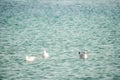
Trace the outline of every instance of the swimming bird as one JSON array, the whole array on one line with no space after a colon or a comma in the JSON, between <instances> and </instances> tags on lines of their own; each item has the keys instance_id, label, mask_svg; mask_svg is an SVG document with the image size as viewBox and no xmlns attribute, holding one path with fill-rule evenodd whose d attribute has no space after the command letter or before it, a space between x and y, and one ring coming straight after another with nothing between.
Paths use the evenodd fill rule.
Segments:
<instances>
[{"instance_id":1,"label":"swimming bird","mask_svg":"<svg viewBox=\"0 0 120 80\"><path fill-rule=\"evenodd\" d=\"M45 60L46 59L50 56L49 55L46 51L47 50L44 50L42 56Z\"/></svg>"},{"instance_id":2,"label":"swimming bird","mask_svg":"<svg viewBox=\"0 0 120 80\"><path fill-rule=\"evenodd\" d=\"M30 61L30 62L34 61L36 57L34 56L26 56L26 61Z\"/></svg>"},{"instance_id":3,"label":"swimming bird","mask_svg":"<svg viewBox=\"0 0 120 80\"><path fill-rule=\"evenodd\" d=\"M82 55L79 51L79 57L83 59L87 59L88 57L86 50L85 52L82 53Z\"/></svg>"}]
</instances>

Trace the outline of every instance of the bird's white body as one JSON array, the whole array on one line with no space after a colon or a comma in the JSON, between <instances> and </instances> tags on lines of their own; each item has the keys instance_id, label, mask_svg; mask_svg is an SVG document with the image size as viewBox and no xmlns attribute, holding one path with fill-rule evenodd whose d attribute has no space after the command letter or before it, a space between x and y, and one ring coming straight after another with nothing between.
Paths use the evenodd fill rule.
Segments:
<instances>
[{"instance_id":1,"label":"bird's white body","mask_svg":"<svg viewBox=\"0 0 120 80\"><path fill-rule=\"evenodd\" d=\"M26 56L26 61L30 61L30 62L35 60L36 57L34 56Z\"/></svg>"},{"instance_id":2,"label":"bird's white body","mask_svg":"<svg viewBox=\"0 0 120 80\"><path fill-rule=\"evenodd\" d=\"M83 55L84 60L85 59L89 58L88 57L88 56L85 52Z\"/></svg>"},{"instance_id":3,"label":"bird's white body","mask_svg":"<svg viewBox=\"0 0 120 80\"><path fill-rule=\"evenodd\" d=\"M49 54L45 51L47 50L44 50L42 56L45 60L46 59L49 58Z\"/></svg>"}]
</instances>

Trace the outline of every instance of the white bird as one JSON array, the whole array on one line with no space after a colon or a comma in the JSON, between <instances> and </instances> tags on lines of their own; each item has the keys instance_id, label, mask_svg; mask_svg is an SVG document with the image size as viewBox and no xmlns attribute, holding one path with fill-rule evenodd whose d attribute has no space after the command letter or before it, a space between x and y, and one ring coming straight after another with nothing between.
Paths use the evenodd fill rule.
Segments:
<instances>
[{"instance_id":1,"label":"white bird","mask_svg":"<svg viewBox=\"0 0 120 80\"><path fill-rule=\"evenodd\" d=\"M81 54L79 51L79 57L83 59L87 59L88 57L88 55L86 51L85 52Z\"/></svg>"},{"instance_id":2,"label":"white bird","mask_svg":"<svg viewBox=\"0 0 120 80\"><path fill-rule=\"evenodd\" d=\"M26 56L26 61L30 61L30 62L34 61L36 57L34 56Z\"/></svg>"},{"instance_id":3,"label":"white bird","mask_svg":"<svg viewBox=\"0 0 120 80\"><path fill-rule=\"evenodd\" d=\"M49 55L46 51L47 50L44 50L42 56L45 60L46 59L50 56Z\"/></svg>"}]
</instances>

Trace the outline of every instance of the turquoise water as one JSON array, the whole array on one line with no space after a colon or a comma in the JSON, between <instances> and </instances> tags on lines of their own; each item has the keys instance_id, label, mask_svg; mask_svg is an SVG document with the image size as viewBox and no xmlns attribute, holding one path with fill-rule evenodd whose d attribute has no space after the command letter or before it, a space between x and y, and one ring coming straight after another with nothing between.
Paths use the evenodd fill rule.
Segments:
<instances>
[{"instance_id":1,"label":"turquoise water","mask_svg":"<svg viewBox=\"0 0 120 80\"><path fill-rule=\"evenodd\" d=\"M52 1L42 0L0 0L0 80L120 80L120 22L120 1L118 0L73 0L70 1L66 0L50 0ZM88 59L86 60L79 59L78 52L81 51L81 52L86 50L88 51ZM25 62L25 55L33 55L38 57L32 62ZM42 52L45 47L51 58L45 60L41 56Z\"/></svg>"}]
</instances>

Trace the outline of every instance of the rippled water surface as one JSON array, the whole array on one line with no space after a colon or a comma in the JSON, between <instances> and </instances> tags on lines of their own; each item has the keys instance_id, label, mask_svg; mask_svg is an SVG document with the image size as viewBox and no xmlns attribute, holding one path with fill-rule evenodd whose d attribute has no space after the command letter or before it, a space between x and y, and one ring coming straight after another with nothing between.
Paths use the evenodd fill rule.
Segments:
<instances>
[{"instance_id":1,"label":"rippled water surface","mask_svg":"<svg viewBox=\"0 0 120 80\"><path fill-rule=\"evenodd\" d=\"M120 80L120 0L98 0L100 1L92 0L53 0L49 1L45 0L0 0L0 80ZM79 59L78 51L82 52L87 50L88 54L88 59L86 60ZM32 62L25 62L25 55L32 55L38 57ZM50 56L51 57L47 59L43 59L41 56L43 49L46 49Z\"/></svg>"}]
</instances>

